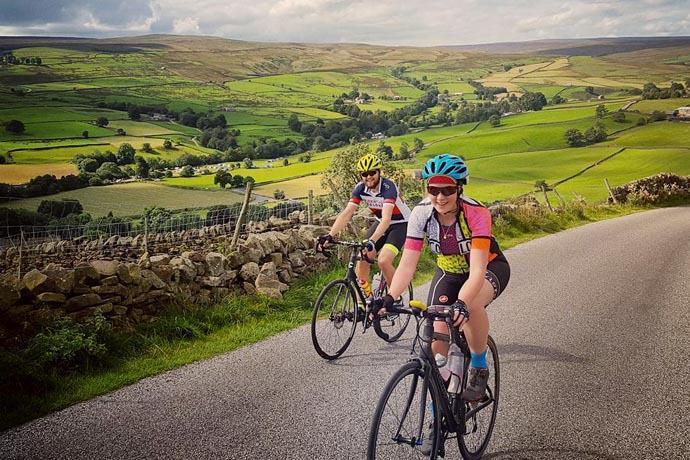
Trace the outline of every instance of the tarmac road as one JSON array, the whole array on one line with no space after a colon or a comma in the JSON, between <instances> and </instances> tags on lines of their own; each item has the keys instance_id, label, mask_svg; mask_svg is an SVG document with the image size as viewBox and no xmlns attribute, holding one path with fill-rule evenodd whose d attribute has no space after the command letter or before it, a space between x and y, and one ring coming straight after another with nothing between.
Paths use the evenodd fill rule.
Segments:
<instances>
[{"instance_id":1,"label":"tarmac road","mask_svg":"<svg viewBox=\"0 0 690 460\"><path fill-rule=\"evenodd\" d=\"M572 459L690 458L690 207L659 209L573 229L526 243L506 252L514 274L506 291L490 308L491 332L498 344L501 366L501 399L496 427L485 459ZM308 325L249 347L152 378L0 434L0 458L108 458L347 459L363 459L375 404L389 376L406 361L411 343L410 330L398 344L385 344L370 330L363 336L359 329L349 350L336 362L323 362L312 349ZM459 458L455 447L445 458Z\"/></svg>"}]
</instances>

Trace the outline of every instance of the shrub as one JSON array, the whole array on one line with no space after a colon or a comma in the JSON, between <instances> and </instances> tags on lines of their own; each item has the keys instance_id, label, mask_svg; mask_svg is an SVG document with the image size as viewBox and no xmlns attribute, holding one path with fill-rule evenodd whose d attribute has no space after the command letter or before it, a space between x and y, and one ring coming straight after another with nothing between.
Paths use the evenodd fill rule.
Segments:
<instances>
[{"instance_id":1,"label":"shrub","mask_svg":"<svg viewBox=\"0 0 690 460\"><path fill-rule=\"evenodd\" d=\"M180 174L181 177L193 177L195 173L194 168L190 165L186 165L181 169Z\"/></svg>"},{"instance_id":2,"label":"shrub","mask_svg":"<svg viewBox=\"0 0 690 460\"><path fill-rule=\"evenodd\" d=\"M79 201L74 199L65 199L61 200L42 200L37 210L38 213L57 218L63 218L70 214L79 214L83 212L83 208Z\"/></svg>"},{"instance_id":3,"label":"shrub","mask_svg":"<svg viewBox=\"0 0 690 460\"><path fill-rule=\"evenodd\" d=\"M25 131L25 127L24 123L19 120L13 119L5 123L5 130L8 132L15 134L20 134L24 132Z\"/></svg>"},{"instance_id":4,"label":"shrub","mask_svg":"<svg viewBox=\"0 0 690 460\"><path fill-rule=\"evenodd\" d=\"M273 194L274 198L278 200L286 199L285 198L285 192L281 190L277 189L276 189Z\"/></svg>"}]
</instances>

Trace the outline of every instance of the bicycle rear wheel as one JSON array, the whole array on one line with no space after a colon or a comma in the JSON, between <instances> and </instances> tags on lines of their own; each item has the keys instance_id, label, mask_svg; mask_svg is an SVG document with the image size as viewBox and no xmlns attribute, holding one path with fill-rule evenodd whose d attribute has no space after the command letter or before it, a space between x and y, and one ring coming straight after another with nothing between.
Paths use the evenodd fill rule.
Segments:
<instances>
[{"instance_id":1,"label":"bicycle rear wheel","mask_svg":"<svg viewBox=\"0 0 690 460\"><path fill-rule=\"evenodd\" d=\"M465 421L464 432L461 424L457 437L460 451L464 459L479 459L488 445L494 427L498 406L500 386L500 372L498 351L494 340L489 336L488 341L487 362L490 373L487 389L484 399L475 403L464 403L460 402ZM466 368L470 362L466 359ZM466 377L463 387L467 384Z\"/></svg>"},{"instance_id":2,"label":"bicycle rear wheel","mask_svg":"<svg viewBox=\"0 0 690 460\"><path fill-rule=\"evenodd\" d=\"M377 319L373 324L376 334L385 341L391 343L397 341L404 333L410 321L410 315L402 314L387 314ZM402 293L402 305L409 305L409 301L413 299L413 288L410 282L407 292ZM384 294L384 295L388 293L387 285Z\"/></svg>"},{"instance_id":3,"label":"bicycle rear wheel","mask_svg":"<svg viewBox=\"0 0 690 460\"><path fill-rule=\"evenodd\" d=\"M399 369L388 382L379 400L371 426L367 451L367 460L396 460L404 458L435 459L437 455L441 436L430 436L430 428L435 433L440 433L440 419L434 415L439 413L434 393L425 376L424 370L418 361L411 361Z\"/></svg>"},{"instance_id":4,"label":"bicycle rear wheel","mask_svg":"<svg viewBox=\"0 0 690 460\"><path fill-rule=\"evenodd\" d=\"M357 322L357 303L355 291L349 282L345 280L334 280L325 286L319 295L314 306L311 325L311 334L314 347L318 354L325 359L332 360L338 358L348 347L353 337Z\"/></svg>"}]
</instances>

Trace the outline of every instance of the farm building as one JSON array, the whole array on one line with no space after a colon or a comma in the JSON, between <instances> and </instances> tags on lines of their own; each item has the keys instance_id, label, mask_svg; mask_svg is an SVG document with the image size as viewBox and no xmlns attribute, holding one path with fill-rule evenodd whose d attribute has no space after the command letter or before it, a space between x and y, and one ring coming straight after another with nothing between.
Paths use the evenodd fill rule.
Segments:
<instances>
[{"instance_id":1,"label":"farm building","mask_svg":"<svg viewBox=\"0 0 690 460\"><path fill-rule=\"evenodd\" d=\"M386 137L383 133L379 132L372 135L372 139L377 140L385 139Z\"/></svg>"},{"instance_id":2,"label":"farm building","mask_svg":"<svg viewBox=\"0 0 690 460\"><path fill-rule=\"evenodd\" d=\"M690 106L684 106L677 109L676 110L676 117L680 119L690 120Z\"/></svg>"}]
</instances>

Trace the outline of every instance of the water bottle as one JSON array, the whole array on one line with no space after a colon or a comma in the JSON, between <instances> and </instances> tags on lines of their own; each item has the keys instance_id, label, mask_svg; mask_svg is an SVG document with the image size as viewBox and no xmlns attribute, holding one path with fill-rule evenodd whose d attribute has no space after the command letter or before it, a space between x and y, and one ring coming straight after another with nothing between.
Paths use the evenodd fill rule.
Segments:
<instances>
[{"instance_id":1,"label":"water bottle","mask_svg":"<svg viewBox=\"0 0 690 460\"><path fill-rule=\"evenodd\" d=\"M379 272L374 275L372 281L371 289L374 296L379 297L381 296L379 290L379 289L381 285L381 273Z\"/></svg>"},{"instance_id":2,"label":"water bottle","mask_svg":"<svg viewBox=\"0 0 690 460\"><path fill-rule=\"evenodd\" d=\"M446 383L450 377L451 373L447 365L447 358L440 353L436 353L435 358L436 363L441 376Z\"/></svg>"},{"instance_id":3,"label":"water bottle","mask_svg":"<svg viewBox=\"0 0 690 460\"><path fill-rule=\"evenodd\" d=\"M464 357L462 351L454 342L450 347L448 354L447 365L451 374L448 388L448 392L452 394L456 394L460 392L461 388L461 381L463 373L464 361Z\"/></svg>"}]
</instances>

